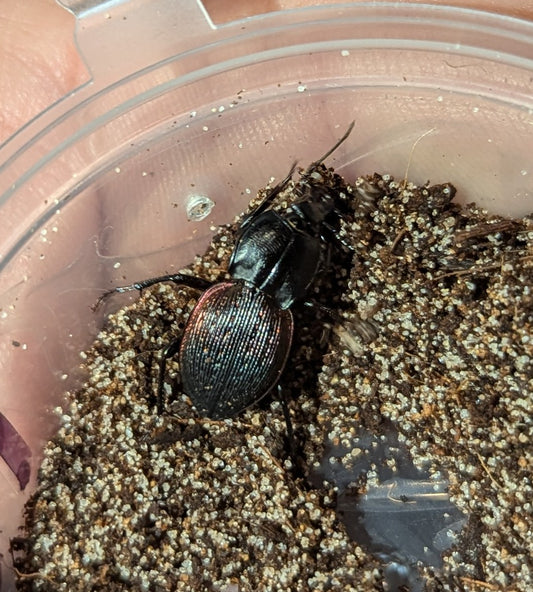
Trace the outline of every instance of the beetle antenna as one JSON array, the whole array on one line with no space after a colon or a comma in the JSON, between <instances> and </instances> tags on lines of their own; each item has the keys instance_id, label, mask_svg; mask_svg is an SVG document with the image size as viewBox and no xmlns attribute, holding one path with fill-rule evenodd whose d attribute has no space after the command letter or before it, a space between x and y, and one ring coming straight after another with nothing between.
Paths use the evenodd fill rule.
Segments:
<instances>
[{"instance_id":1,"label":"beetle antenna","mask_svg":"<svg viewBox=\"0 0 533 592\"><path fill-rule=\"evenodd\" d=\"M348 128L342 137L336 142L334 146L330 149L319 159L311 163L307 169L306 173L314 169L325 161L348 137L351 133L355 124L355 121L352 121Z\"/></svg>"},{"instance_id":2,"label":"beetle antenna","mask_svg":"<svg viewBox=\"0 0 533 592\"><path fill-rule=\"evenodd\" d=\"M275 198L284 190L291 179L297 165L296 160L292 165L286 177L268 192L266 196L252 212L246 217L241 225L241 230L248 225L267 209L268 209Z\"/></svg>"}]
</instances>

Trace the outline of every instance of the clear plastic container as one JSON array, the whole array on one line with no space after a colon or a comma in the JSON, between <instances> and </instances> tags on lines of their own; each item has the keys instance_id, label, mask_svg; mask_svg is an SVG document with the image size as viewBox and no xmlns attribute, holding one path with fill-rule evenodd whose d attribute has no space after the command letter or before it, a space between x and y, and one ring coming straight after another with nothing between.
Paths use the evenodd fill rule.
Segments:
<instances>
[{"instance_id":1,"label":"clear plastic container","mask_svg":"<svg viewBox=\"0 0 533 592\"><path fill-rule=\"evenodd\" d=\"M101 321L90 308L104 288L178 269L207 245L212 225L230 220L271 176L283 177L294 158L305 164L323 153L354 119L356 130L337 152L333 164L349 177L378 171L419 182L454 182L460 201L474 201L491 210L516 216L533 210L532 129L533 24L508 17L448 7L397 3L332 5L272 13L215 26L198 0L145 0L103 4L63 0L77 18L77 41L92 79L23 128L0 149L0 355L1 397L0 450L17 451L11 467L0 457L0 540L2 592L13 589L7 546L22 522L22 508L35 484L42 446L56 425L51 409L60 403L63 391L75 382L79 353L93 338ZM208 196L216 205L203 221L188 221L186 205L193 196ZM28 470L29 483L22 491L17 469Z\"/></svg>"}]
</instances>

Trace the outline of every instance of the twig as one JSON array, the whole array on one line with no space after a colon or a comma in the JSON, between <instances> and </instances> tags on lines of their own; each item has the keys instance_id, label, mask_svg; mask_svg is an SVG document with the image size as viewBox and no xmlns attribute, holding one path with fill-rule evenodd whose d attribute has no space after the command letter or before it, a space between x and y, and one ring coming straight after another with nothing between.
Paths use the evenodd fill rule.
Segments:
<instances>
[{"instance_id":1,"label":"twig","mask_svg":"<svg viewBox=\"0 0 533 592\"><path fill-rule=\"evenodd\" d=\"M498 592L517 592L516 588L501 588L500 586L464 576L459 578L463 582L465 583L479 586L489 590L492 590Z\"/></svg>"},{"instance_id":2,"label":"twig","mask_svg":"<svg viewBox=\"0 0 533 592\"><path fill-rule=\"evenodd\" d=\"M500 221L488 222L480 224L465 230L457 231L454 236L455 244L460 243L467 239L490 235L495 233L518 229L517 228L521 225L514 220L498 220Z\"/></svg>"},{"instance_id":3,"label":"twig","mask_svg":"<svg viewBox=\"0 0 533 592\"><path fill-rule=\"evenodd\" d=\"M471 268L464 270L457 270L441 274L432 278L432 281L436 281L448 277L455 276L472 275L476 273L481 272L489 271L497 269L501 269L501 264L494 264L492 265L487 265L482 267L478 267L472 266Z\"/></svg>"},{"instance_id":4,"label":"twig","mask_svg":"<svg viewBox=\"0 0 533 592\"><path fill-rule=\"evenodd\" d=\"M393 254L395 250L399 243L402 239L408 232L408 228L403 228L396 236L390 248L390 253Z\"/></svg>"},{"instance_id":5,"label":"twig","mask_svg":"<svg viewBox=\"0 0 533 592\"><path fill-rule=\"evenodd\" d=\"M480 454L476 451L475 453L480 463L494 485L499 489L503 488L502 487L496 480L491 473L489 469L482 458Z\"/></svg>"},{"instance_id":6,"label":"twig","mask_svg":"<svg viewBox=\"0 0 533 592\"><path fill-rule=\"evenodd\" d=\"M55 581L50 577L39 572L35 572L27 573L22 572L13 566L11 567L18 579L27 579L36 580L40 579L45 580L51 583L55 583Z\"/></svg>"}]
</instances>

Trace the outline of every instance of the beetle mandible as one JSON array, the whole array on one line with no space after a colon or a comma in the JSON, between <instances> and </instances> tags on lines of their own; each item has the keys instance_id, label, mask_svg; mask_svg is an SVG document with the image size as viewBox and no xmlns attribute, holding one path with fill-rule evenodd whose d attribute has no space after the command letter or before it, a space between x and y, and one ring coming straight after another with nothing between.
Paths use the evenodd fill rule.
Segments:
<instances>
[{"instance_id":1,"label":"beetle mandible","mask_svg":"<svg viewBox=\"0 0 533 592\"><path fill-rule=\"evenodd\" d=\"M292 341L294 324L291 309L296 302L304 302L315 279L328 263L330 249L347 248L339 234L341 221L350 209L347 196L318 183L315 179L319 165L347 139L354 126L353 121L346 132L329 151L305 170L296 186L299 196L297 200L281 211L272 210L272 201L288 185L296 167L295 163L286 178L270 190L264 199L241 223L228 269L231 280L217 283L198 277L180 273L156 277L109 290L100 297L96 306L112 293L140 290L161 282L170 281L202 292L184 328L183 335L174 340L162 351L157 388L157 406L160 413L163 409L163 389L167 360L178 353L182 388L202 416L214 419L233 417L268 394L277 383L284 369Z\"/></svg>"}]
</instances>

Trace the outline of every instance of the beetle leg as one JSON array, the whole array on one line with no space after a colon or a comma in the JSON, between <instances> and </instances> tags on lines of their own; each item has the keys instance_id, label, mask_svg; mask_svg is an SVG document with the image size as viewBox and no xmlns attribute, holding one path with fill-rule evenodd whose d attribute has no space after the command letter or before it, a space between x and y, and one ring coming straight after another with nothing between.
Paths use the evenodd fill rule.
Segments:
<instances>
[{"instance_id":1,"label":"beetle leg","mask_svg":"<svg viewBox=\"0 0 533 592\"><path fill-rule=\"evenodd\" d=\"M334 323L341 324L343 323L343 319L338 313L338 312L331 308L324 305L313 300L307 300L302 303L307 307L312 308L326 314Z\"/></svg>"},{"instance_id":2,"label":"beetle leg","mask_svg":"<svg viewBox=\"0 0 533 592\"><path fill-rule=\"evenodd\" d=\"M166 371L166 366L167 360L174 356L179 350L181 343L181 337L170 342L162 351L159 365L159 369L157 391L157 408L158 414L162 414L164 407L164 399L163 394L164 382Z\"/></svg>"},{"instance_id":3,"label":"beetle leg","mask_svg":"<svg viewBox=\"0 0 533 592\"><path fill-rule=\"evenodd\" d=\"M123 293L136 290L140 291L156 284L169 281L179 285L183 285L199 291L205 291L215 283L202 278L181 273L176 273L143 280L132 284L111 289L103 293L98 299L92 309L95 310L111 295L115 293Z\"/></svg>"},{"instance_id":4,"label":"beetle leg","mask_svg":"<svg viewBox=\"0 0 533 592\"><path fill-rule=\"evenodd\" d=\"M290 448L293 448L294 440L294 432L291 419L287 400L283 391L282 387L278 383L277 387L279 399L282 405L284 416L285 421L287 426L287 435L289 443Z\"/></svg>"},{"instance_id":5,"label":"beetle leg","mask_svg":"<svg viewBox=\"0 0 533 592\"><path fill-rule=\"evenodd\" d=\"M321 226L325 232L321 232L320 236L322 241L327 243L329 239L330 240L334 240L343 248L351 253L353 253L355 250L352 245L351 245L342 237L340 235L336 229L326 221L323 221Z\"/></svg>"},{"instance_id":6,"label":"beetle leg","mask_svg":"<svg viewBox=\"0 0 533 592\"><path fill-rule=\"evenodd\" d=\"M294 431L290 415L287 399L281 385L277 384L278 396L281 403L282 408L287 429L287 443L289 456L295 468L298 465L297 445L295 438Z\"/></svg>"}]
</instances>

